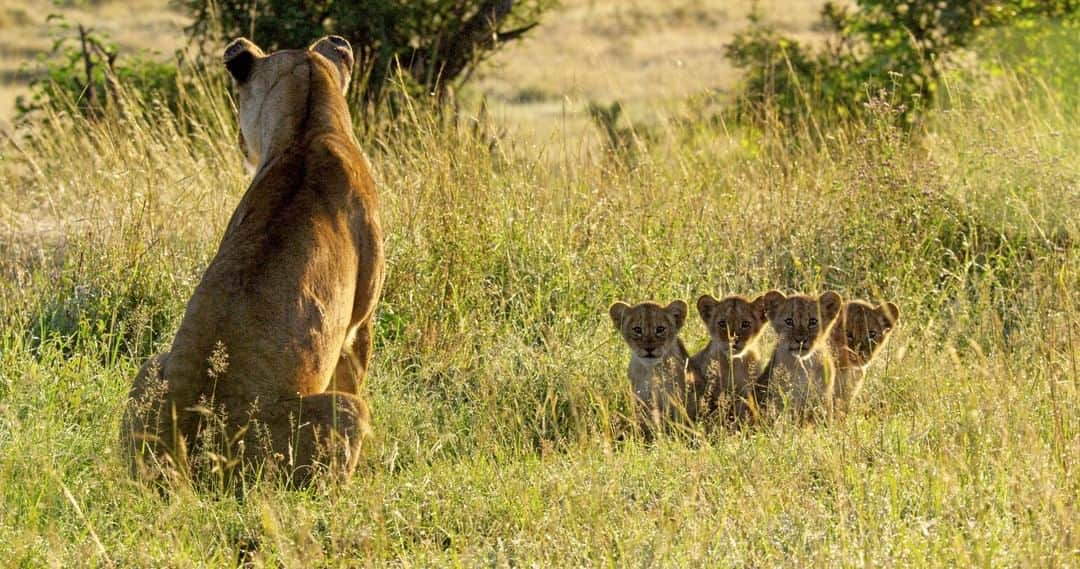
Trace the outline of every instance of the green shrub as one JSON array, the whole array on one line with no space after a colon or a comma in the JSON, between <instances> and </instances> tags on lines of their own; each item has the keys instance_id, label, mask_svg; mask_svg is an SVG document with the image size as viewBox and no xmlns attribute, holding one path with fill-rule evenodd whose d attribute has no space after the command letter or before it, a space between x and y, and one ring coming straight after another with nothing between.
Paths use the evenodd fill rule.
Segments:
<instances>
[{"instance_id":1,"label":"green shrub","mask_svg":"<svg viewBox=\"0 0 1080 569\"><path fill-rule=\"evenodd\" d=\"M21 96L16 101L17 114L24 116L33 111L45 108L63 108L71 104L84 115L93 116L100 115L106 108L123 108L124 99L140 99L144 103L155 102L168 106L173 112L177 109L180 90L178 86L179 68L175 61L156 61L147 54L139 54L120 57L119 49L104 36L80 25L74 25L59 15L50 15L47 20L52 26L53 48L40 62L44 73L30 83L31 91L29 97Z\"/></svg>"},{"instance_id":2,"label":"green shrub","mask_svg":"<svg viewBox=\"0 0 1080 569\"><path fill-rule=\"evenodd\" d=\"M910 124L922 109L933 102L937 96L941 74L951 52L969 45L979 30L1010 23L1030 23L1048 16L1075 22L1080 4L1074 0L855 0L854 9L828 1L822 11L822 24L834 34L823 50L814 50L792 38L780 35L754 17L750 29L737 35L726 51L733 63L747 72L742 111L759 112L763 109L787 124L810 117L816 121L864 115L867 104L884 90L890 93L891 103L900 110L898 120Z\"/></svg>"},{"instance_id":3,"label":"green shrub","mask_svg":"<svg viewBox=\"0 0 1080 569\"><path fill-rule=\"evenodd\" d=\"M376 0L365 2L321 0L178 0L179 5L195 18L188 31L195 40L216 50L228 39L245 34L266 50L303 47L324 34L339 34L350 41L356 53L359 73L355 73L351 97L355 101L376 102L383 99L384 89L391 80L398 81L414 93L445 95L447 89L466 81L477 63L506 43L520 38L537 25L539 16L555 4L554 0Z\"/></svg>"}]
</instances>

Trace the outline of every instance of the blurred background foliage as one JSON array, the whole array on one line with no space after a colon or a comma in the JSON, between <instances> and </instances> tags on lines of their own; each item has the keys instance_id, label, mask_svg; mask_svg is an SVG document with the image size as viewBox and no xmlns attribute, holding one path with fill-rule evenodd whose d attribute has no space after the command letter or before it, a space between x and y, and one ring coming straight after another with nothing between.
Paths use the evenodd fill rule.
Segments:
<instances>
[{"instance_id":1,"label":"blurred background foliage","mask_svg":"<svg viewBox=\"0 0 1080 569\"><path fill-rule=\"evenodd\" d=\"M1075 0L856 0L853 6L827 2L821 12L822 25L832 33L824 48L815 49L783 34L753 18L750 28L737 36L729 46L728 57L746 73L740 109L744 116L765 113L785 123L800 121L822 122L864 115L870 101L887 98L901 122L909 124L918 118L920 110L933 104L939 98L942 74L959 50L969 46L978 31L1008 25L1025 28L1044 26L1052 20L1075 30L1080 3ZM1026 34L1026 41L1037 44L1039 39Z\"/></svg>"},{"instance_id":2,"label":"blurred background foliage","mask_svg":"<svg viewBox=\"0 0 1080 569\"><path fill-rule=\"evenodd\" d=\"M348 38L358 58L349 97L360 124L368 127L401 112L405 100L429 101L436 109L456 105L455 92L470 82L479 64L506 45L527 35L544 36L540 17L557 6L557 0L378 0L360 3L331 0L176 0L175 5L192 18L186 32L199 57L187 57L179 50L173 60L163 62L145 54L123 54L103 36L58 17L52 19L54 40L50 56L43 59L44 73L33 81L31 95L18 100L20 115L47 106L73 106L91 116L107 106L121 104L118 85L128 93L178 112L180 93L190 89L194 75L224 81L216 64L219 48L229 39L244 34L266 50L306 46L313 38L332 33ZM736 92L724 103L725 115L743 123L805 124L819 130L831 122L865 118L870 106L886 104L898 124L913 125L924 109L941 102L943 72L959 63L980 31L1005 30L993 37L1005 47L1001 54L1027 54L1027 62L1010 61L1015 70L1046 71L1048 65L1073 65L1076 53L1034 54L1032 49L1048 45L1047 34L1076 32L1080 2L1071 0L857 0L852 4L825 3L819 18L827 40L820 46L789 37L751 11L750 25L727 45L726 56L743 74ZM631 135L643 135L628 126L612 139L614 121L597 121L599 103L591 100L588 112L606 144L625 156ZM1051 85L1054 91L1068 97L1075 85ZM1069 73L1046 73L1067 83ZM616 109L618 100L604 104Z\"/></svg>"},{"instance_id":3,"label":"blurred background foliage","mask_svg":"<svg viewBox=\"0 0 1080 569\"><path fill-rule=\"evenodd\" d=\"M388 87L392 83L412 97L432 96L440 104L451 100L455 88L467 82L478 64L507 43L521 38L538 26L540 16L554 5L554 0L375 0L363 2L327 0L176 0L175 4L193 19L185 31L200 57L191 62L178 53L175 61L158 62L142 53L120 57L116 47L103 36L59 17L52 18L54 39L51 56L45 59L45 74L34 81L32 96L17 103L21 114L46 105L76 101L84 113L96 113L105 105L116 104L116 83L162 101L175 110L178 81L191 72L206 72L202 62L217 63L222 45L234 37L247 36L266 51L304 47L322 35L335 34L348 38L358 59L349 97L355 109L374 110L389 102L394 110L399 108Z\"/></svg>"}]
</instances>

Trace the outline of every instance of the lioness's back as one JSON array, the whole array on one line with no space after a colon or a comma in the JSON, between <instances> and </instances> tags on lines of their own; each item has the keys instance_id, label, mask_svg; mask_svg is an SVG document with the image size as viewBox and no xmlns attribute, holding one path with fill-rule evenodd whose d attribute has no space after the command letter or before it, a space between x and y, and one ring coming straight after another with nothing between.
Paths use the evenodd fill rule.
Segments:
<instances>
[{"instance_id":1,"label":"lioness's back","mask_svg":"<svg viewBox=\"0 0 1080 569\"><path fill-rule=\"evenodd\" d=\"M245 425L254 417L269 429L272 451L295 460L294 466L313 467L316 451L337 436L346 439L347 454L359 450L359 439L368 429L369 413L358 389L370 359L372 318L382 285L383 260L375 191L367 165L351 134L351 122L342 92L346 89L353 60L348 42L338 37L324 37L306 50L287 50L268 55L246 39L237 39L226 48L225 63L235 82L244 150L258 170L226 228L219 249L190 300L170 351L155 357L136 378L131 397L136 400L148 392L156 366L165 382L165 404L153 415L142 419L129 413L123 424L134 440L145 433L153 436L155 452L163 446L173 452L178 441L195 442L201 425L193 410L205 401L226 409L229 428L261 446L265 441ZM355 465L355 454L349 454L347 471ZM171 416L175 412L177 434L172 433Z\"/></svg>"}]
</instances>

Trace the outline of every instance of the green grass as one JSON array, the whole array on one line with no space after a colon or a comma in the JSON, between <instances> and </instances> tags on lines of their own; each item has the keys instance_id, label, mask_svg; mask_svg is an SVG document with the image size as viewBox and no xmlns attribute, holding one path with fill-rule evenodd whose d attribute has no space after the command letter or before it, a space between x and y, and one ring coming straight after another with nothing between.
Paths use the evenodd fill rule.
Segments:
<instances>
[{"instance_id":1,"label":"green grass","mask_svg":"<svg viewBox=\"0 0 1080 569\"><path fill-rule=\"evenodd\" d=\"M506 139L491 152L487 141L419 118L369 144L387 231L388 279L379 314L376 359L366 385L377 431L354 478L343 486L294 492L259 486L239 499L178 488L162 496L128 477L119 455L118 422L127 388L142 360L167 344L246 182L228 108L196 92L197 124L149 110L92 124L53 116L0 154L0 565L206 566L232 564L243 543L258 543L257 561L288 566L421 565L896 566L1066 566L1080 563L1080 423L1078 353L1080 346L1080 128L1075 111L1031 77L1000 66L989 83L965 74L954 79L949 111L935 113L914 136L892 131L889 119L818 134L722 125L687 108L682 119L657 127L649 147L625 162L571 141L537 148ZM609 303L769 290L837 290L847 296L896 300L903 323L872 371L858 411L843 424L801 430L788 426L644 444L632 435L625 349L605 315ZM693 350L704 344L705 330L694 313L682 336Z\"/></svg>"}]
</instances>

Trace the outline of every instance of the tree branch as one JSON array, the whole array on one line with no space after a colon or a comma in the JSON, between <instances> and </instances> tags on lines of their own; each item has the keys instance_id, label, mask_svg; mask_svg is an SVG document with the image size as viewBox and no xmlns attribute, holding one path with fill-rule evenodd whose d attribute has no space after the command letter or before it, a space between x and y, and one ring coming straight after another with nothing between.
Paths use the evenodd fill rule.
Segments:
<instances>
[{"instance_id":1,"label":"tree branch","mask_svg":"<svg viewBox=\"0 0 1080 569\"><path fill-rule=\"evenodd\" d=\"M499 39L498 26L512 11L515 0L489 0L484 2L474 15L464 22L460 30L451 41L447 42L445 48L439 50L439 56L434 63L439 66L432 78L429 87L433 87L440 83L448 83L457 77L471 64L476 60L477 53L491 49ZM519 37L535 24L514 30L515 35L509 39Z\"/></svg>"},{"instance_id":2,"label":"tree branch","mask_svg":"<svg viewBox=\"0 0 1080 569\"><path fill-rule=\"evenodd\" d=\"M88 35L90 32L80 23L78 27L80 37L82 53L86 77L86 81L84 89L86 93L86 101L91 113L96 112L97 102L96 90L93 81L93 64L90 45L88 45Z\"/></svg>"},{"instance_id":3,"label":"tree branch","mask_svg":"<svg viewBox=\"0 0 1080 569\"><path fill-rule=\"evenodd\" d=\"M496 40L500 42L510 42L518 39L539 25L539 22L533 22L533 23L505 32L498 32Z\"/></svg>"}]
</instances>

